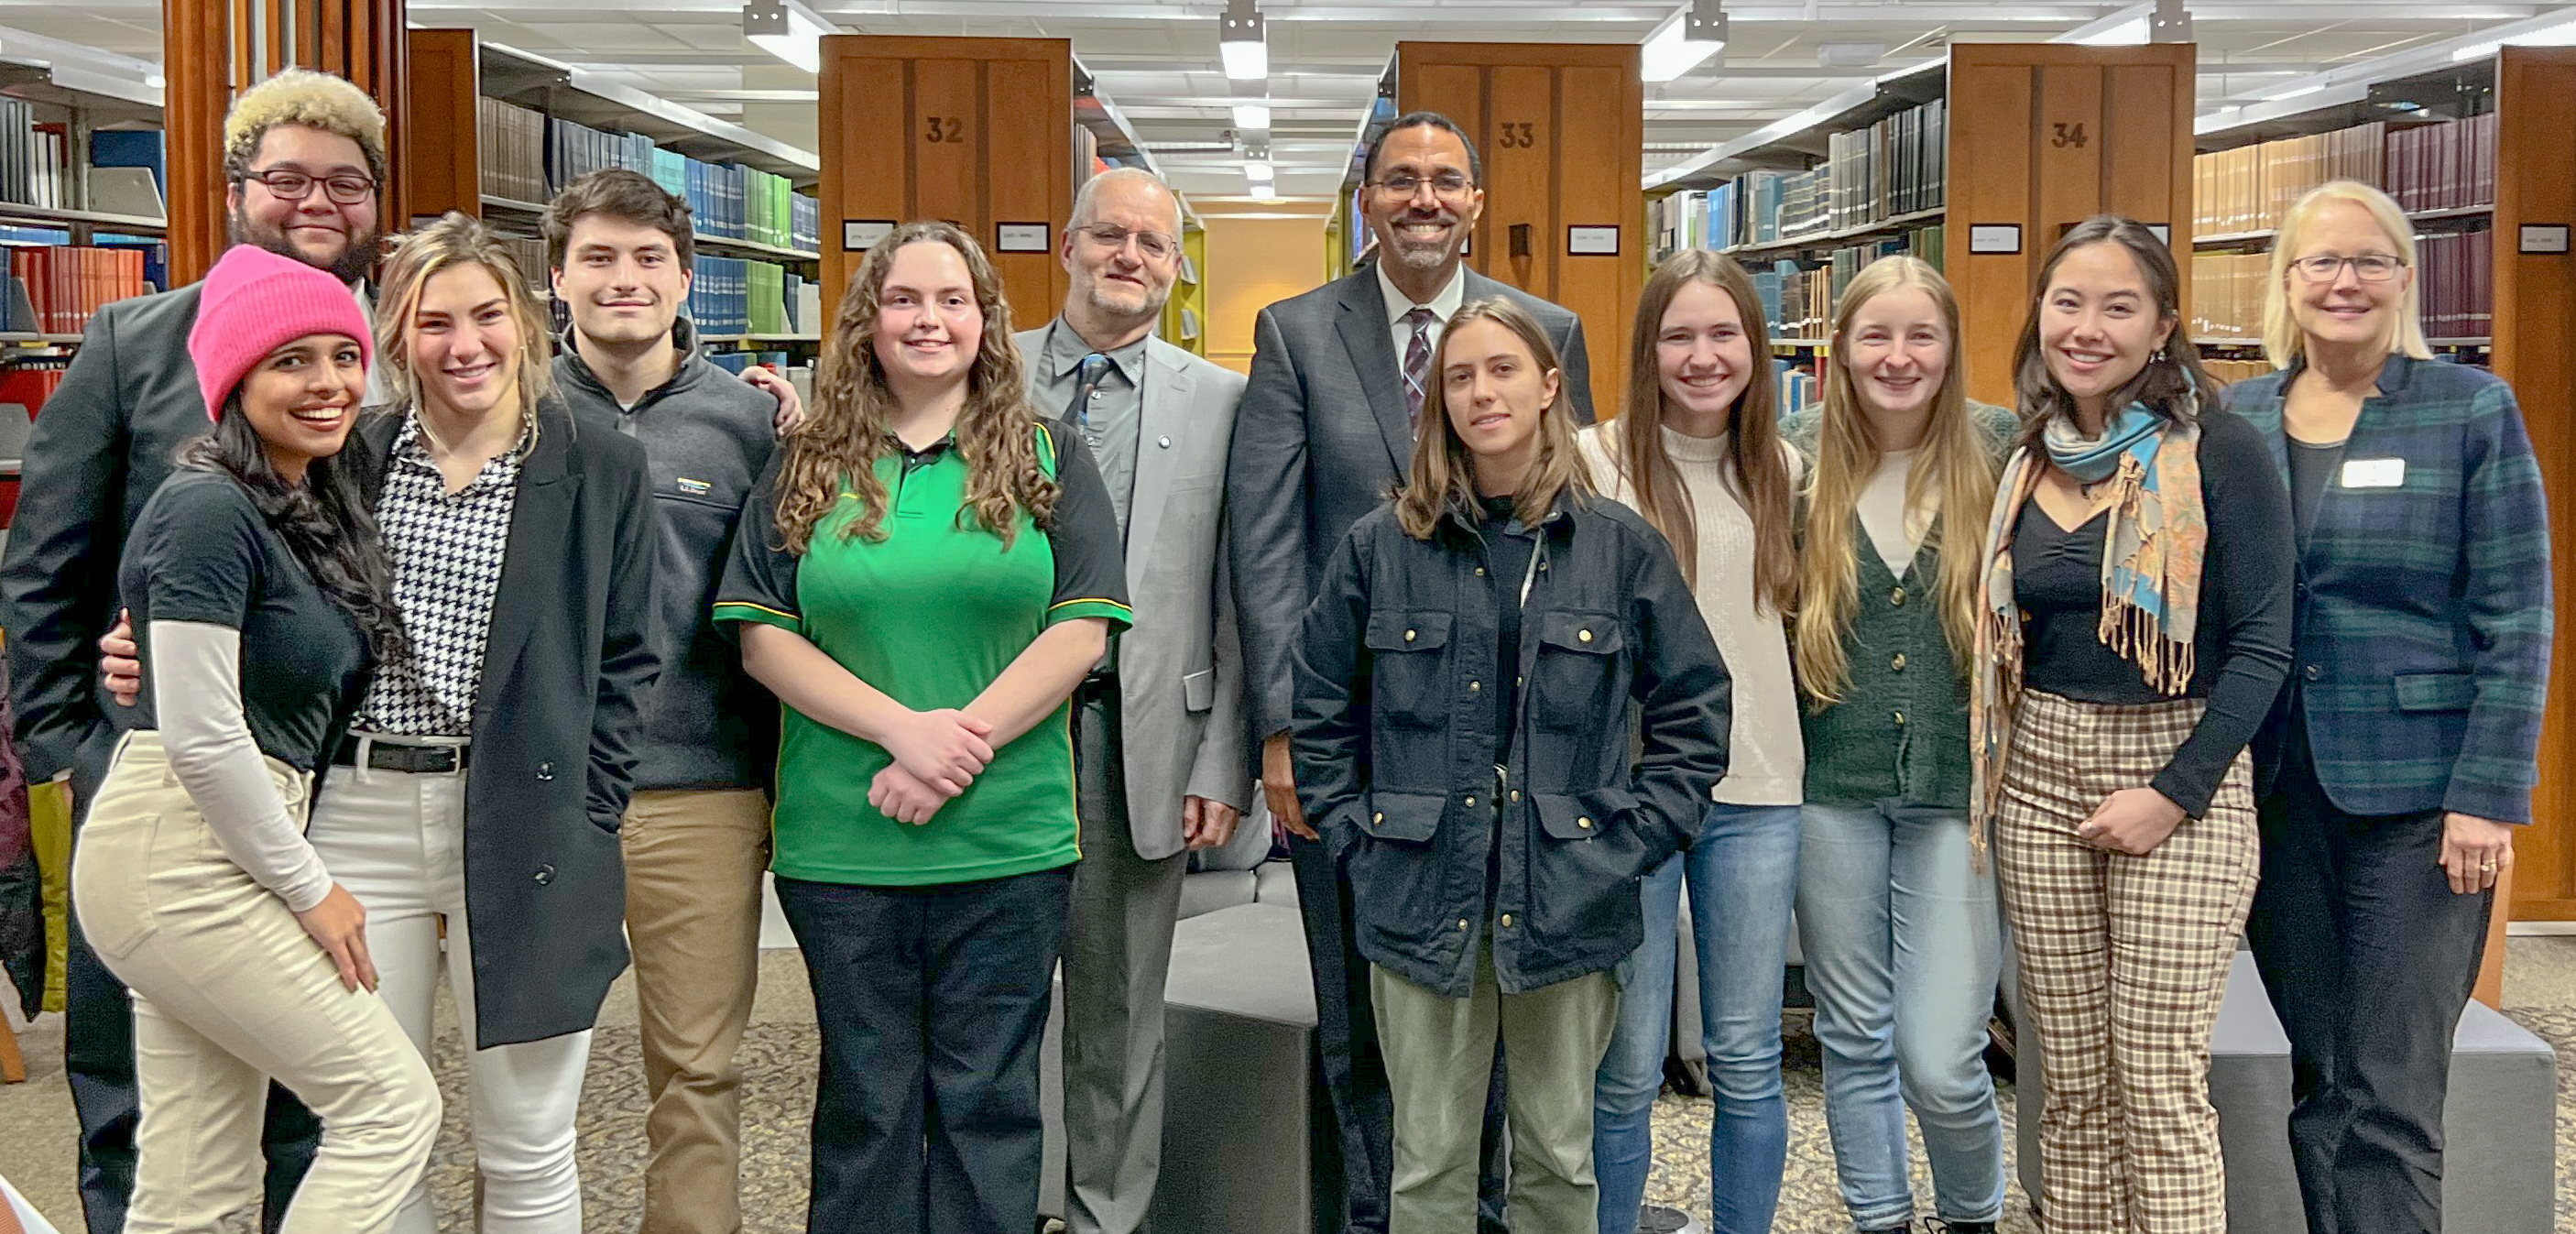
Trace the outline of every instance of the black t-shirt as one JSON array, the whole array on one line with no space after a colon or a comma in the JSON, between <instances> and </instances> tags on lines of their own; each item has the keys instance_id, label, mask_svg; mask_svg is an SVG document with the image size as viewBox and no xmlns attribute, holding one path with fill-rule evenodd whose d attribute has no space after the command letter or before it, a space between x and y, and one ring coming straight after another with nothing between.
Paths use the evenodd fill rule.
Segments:
<instances>
[{"instance_id":1,"label":"black t-shirt","mask_svg":"<svg viewBox=\"0 0 2576 1234\"><path fill-rule=\"evenodd\" d=\"M2312 443L2290 438L2288 458L2296 543L2303 546L2307 543L2322 496L2332 476L2341 467L2349 438L2329 443Z\"/></svg>"},{"instance_id":2,"label":"black t-shirt","mask_svg":"<svg viewBox=\"0 0 2576 1234\"><path fill-rule=\"evenodd\" d=\"M1509 529L1516 499L1509 496L1479 499L1479 529L1484 541L1488 579L1493 589L1498 621L1497 671L1504 679L1493 697L1497 757L1507 761L1512 751L1513 721L1517 706L1522 628L1522 586L1530 568L1536 538L1526 531L1514 535Z\"/></svg>"},{"instance_id":3,"label":"black t-shirt","mask_svg":"<svg viewBox=\"0 0 2576 1234\"><path fill-rule=\"evenodd\" d=\"M352 617L330 600L236 481L221 473L182 467L148 501L120 561L119 584L141 651L147 685L153 680L151 621L187 621L239 629L241 691L250 733L263 753L304 771L319 765L335 740L334 718L365 682L370 654ZM136 727L158 728L148 687L135 710Z\"/></svg>"}]
</instances>

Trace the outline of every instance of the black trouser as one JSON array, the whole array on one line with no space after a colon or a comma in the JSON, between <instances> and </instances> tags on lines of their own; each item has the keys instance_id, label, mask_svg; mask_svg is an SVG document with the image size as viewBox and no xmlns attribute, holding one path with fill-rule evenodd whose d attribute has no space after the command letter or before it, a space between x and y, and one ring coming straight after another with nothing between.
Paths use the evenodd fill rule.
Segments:
<instances>
[{"instance_id":1,"label":"black trouser","mask_svg":"<svg viewBox=\"0 0 2576 1234\"><path fill-rule=\"evenodd\" d=\"M1350 885L1322 843L1291 837L1290 848L1317 997L1319 1068L1330 1097L1337 1140L1346 1229L1361 1234L1381 1234L1388 1229L1388 1200L1392 1177L1393 1098L1376 1031L1368 962L1358 953ZM1504 1128L1505 1066L1498 1043L1480 1147L1479 1234L1503 1234L1508 1154ZM1318 1169L1317 1180L1329 1180L1334 1171Z\"/></svg>"},{"instance_id":2,"label":"black trouser","mask_svg":"<svg viewBox=\"0 0 2576 1234\"><path fill-rule=\"evenodd\" d=\"M808 1234L1027 1234L1036 1228L1042 1147L1039 1062L1054 970L1063 939L1072 877L1071 865L1026 875L925 887L868 887L776 878L779 900L807 962L821 1041L821 1071L812 1132Z\"/></svg>"},{"instance_id":3,"label":"black trouser","mask_svg":"<svg viewBox=\"0 0 2576 1234\"><path fill-rule=\"evenodd\" d=\"M2288 1131L2311 1234L2436 1234L2441 1228L2442 1123L2453 1037L2481 963L2494 892L2456 895L2439 865L2444 814L2439 810L2396 816L2355 816L2335 808L2319 784L2304 742L2305 719L2294 711L2279 780L2261 805L2262 877L2247 930L2272 1003L2292 1044L2293 1104Z\"/></svg>"},{"instance_id":4,"label":"black trouser","mask_svg":"<svg viewBox=\"0 0 2576 1234\"><path fill-rule=\"evenodd\" d=\"M88 1234L121 1234L136 1174L138 1107L131 1002L125 986L102 964L87 945L75 911L70 912L64 997L65 1072L80 1129L79 1188ZM263 1132L265 1161L263 1229L274 1234L318 1147L321 1122L285 1088L271 1084ZM76 823L104 782L115 743L115 733L87 742L74 769L73 792Z\"/></svg>"}]
</instances>

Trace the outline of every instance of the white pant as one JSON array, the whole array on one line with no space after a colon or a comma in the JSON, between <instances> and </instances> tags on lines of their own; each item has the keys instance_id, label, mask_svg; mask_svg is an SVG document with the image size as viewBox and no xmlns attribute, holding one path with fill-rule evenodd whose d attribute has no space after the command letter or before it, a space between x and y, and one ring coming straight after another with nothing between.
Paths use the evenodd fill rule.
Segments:
<instances>
[{"instance_id":1,"label":"white pant","mask_svg":"<svg viewBox=\"0 0 2576 1234\"><path fill-rule=\"evenodd\" d=\"M447 975L469 1049L468 1103L482 1189L481 1234L582 1234L581 1196L575 1161L576 1115L592 1035L587 1031L529 1043L476 1050L474 984L464 878L465 776L332 766L325 777L308 836L325 863L366 909L369 948L380 976L380 994L425 1057L432 1038L432 1010L441 956L440 921L446 924ZM424 1183L409 1196L396 1218L394 1234L438 1234Z\"/></svg>"}]
</instances>

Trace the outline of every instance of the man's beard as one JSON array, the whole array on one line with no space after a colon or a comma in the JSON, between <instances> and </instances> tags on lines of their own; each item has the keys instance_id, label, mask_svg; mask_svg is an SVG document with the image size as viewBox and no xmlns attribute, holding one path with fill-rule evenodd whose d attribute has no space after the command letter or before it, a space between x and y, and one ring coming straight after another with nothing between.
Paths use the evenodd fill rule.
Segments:
<instances>
[{"instance_id":1,"label":"man's beard","mask_svg":"<svg viewBox=\"0 0 2576 1234\"><path fill-rule=\"evenodd\" d=\"M1095 309L1106 315L1122 318L1138 318L1159 316L1167 305L1170 294L1169 287L1159 291L1144 289L1141 293L1143 307L1135 307L1112 299L1112 293L1105 282L1096 279L1086 291L1086 297Z\"/></svg>"},{"instance_id":2,"label":"man's beard","mask_svg":"<svg viewBox=\"0 0 2576 1234\"><path fill-rule=\"evenodd\" d=\"M317 267L345 284L356 284L372 273L384 233L381 228L352 236L350 242L338 258L327 265ZM282 229L262 229L251 226L238 213L228 217L228 232L231 243L252 245L307 265L313 264L305 254L295 248Z\"/></svg>"}]
</instances>

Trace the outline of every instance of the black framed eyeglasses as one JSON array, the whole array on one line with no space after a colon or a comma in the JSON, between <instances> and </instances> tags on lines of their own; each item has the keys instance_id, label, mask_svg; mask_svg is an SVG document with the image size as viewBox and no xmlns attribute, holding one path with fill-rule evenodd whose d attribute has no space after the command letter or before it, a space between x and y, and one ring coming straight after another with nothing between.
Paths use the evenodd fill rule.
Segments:
<instances>
[{"instance_id":1,"label":"black framed eyeglasses","mask_svg":"<svg viewBox=\"0 0 2576 1234\"><path fill-rule=\"evenodd\" d=\"M337 204L352 205L366 202L378 187L373 178L354 175L315 177L296 170L276 169L247 175L243 179L261 182L275 197L292 202L300 202L306 199L317 182L323 186L329 199Z\"/></svg>"},{"instance_id":2,"label":"black framed eyeglasses","mask_svg":"<svg viewBox=\"0 0 2576 1234\"><path fill-rule=\"evenodd\" d=\"M2356 256L2318 255L2294 259L2290 264L2310 283L2330 282L2338 278L2342 269L2349 264L2359 280L2366 282L2385 282L2392 279L2406 265L2399 257L2381 254L2365 254Z\"/></svg>"},{"instance_id":3,"label":"black framed eyeglasses","mask_svg":"<svg viewBox=\"0 0 2576 1234\"><path fill-rule=\"evenodd\" d=\"M1445 172L1427 179L1407 173L1392 173L1375 182L1375 187L1388 198L1398 200L1411 199L1426 182L1437 197L1444 199L1456 199L1464 196L1472 186L1466 177L1454 172Z\"/></svg>"}]
</instances>

